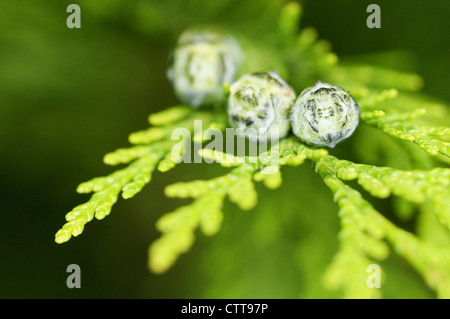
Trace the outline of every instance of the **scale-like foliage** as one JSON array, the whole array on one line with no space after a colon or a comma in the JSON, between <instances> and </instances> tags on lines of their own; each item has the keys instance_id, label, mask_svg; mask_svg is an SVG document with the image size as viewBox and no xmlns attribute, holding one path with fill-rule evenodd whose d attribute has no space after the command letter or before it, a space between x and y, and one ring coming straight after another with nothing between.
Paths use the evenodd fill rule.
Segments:
<instances>
[{"instance_id":1,"label":"scale-like foliage","mask_svg":"<svg viewBox=\"0 0 450 319\"><path fill-rule=\"evenodd\" d=\"M403 257L420 273L431 288L435 289L439 297L450 298L450 247L438 244L401 229L373 207L363 194L345 182L354 180L368 195L379 198L393 197L410 212L416 207L427 207L449 231L450 227L450 169L433 163L430 169L401 169L359 163L337 158L324 149L317 149L304 145L295 136L289 136L256 157L237 156L208 148L201 149L200 156L230 169L225 175L208 180L175 183L166 187L165 193L168 197L193 198L192 202L162 216L155 225L162 234L149 248L149 268L156 273L163 273L172 266L180 255L188 251L194 243L196 230L200 229L204 235L210 236L219 232L224 215L224 201L228 199L244 211L257 207L258 197L254 182L261 182L272 190L282 185L282 167L287 165L295 167L309 161L331 191L338 206L341 229L339 236L340 248L324 276L324 285L330 289L342 289L344 298L372 298L381 296L380 290L367 288L367 266L386 259L391 250ZM319 79L340 84L348 89L359 103L361 125L373 128L384 133L401 147L415 154L404 142L412 142L441 164L448 163L450 155L449 142L450 128L437 124L439 118L448 117L445 107L434 102L421 103L410 93L420 89L422 82L420 76L368 65L340 64L327 41L317 40L317 33L309 27L298 32L301 9L295 2L282 7L279 22L279 50L293 87L298 90ZM56 242L61 243L81 234L86 223L94 218L101 219L107 216L121 193L124 200L133 197L148 183L155 171L168 172L186 155L171 135L177 128L185 128L192 134L194 144L207 141L206 130L212 128L223 130L227 127L225 110L221 109L193 111L189 106L176 106L149 116L150 128L131 134L129 140L135 146L117 150L105 156L104 161L107 165L128 164L128 166L104 177L95 178L80 185L76 191L83 193L94 193L89 201L76 207L66 215L67 222L56 234ZM373 144L372 148L383 148L383 141L378 142L360 132L364 144ZM195 131L194 120L201 120L203 131ZM431 162L415 155L416 160ZM395 153L386 156L396 157Z\"/></svg>"}]
</instances>

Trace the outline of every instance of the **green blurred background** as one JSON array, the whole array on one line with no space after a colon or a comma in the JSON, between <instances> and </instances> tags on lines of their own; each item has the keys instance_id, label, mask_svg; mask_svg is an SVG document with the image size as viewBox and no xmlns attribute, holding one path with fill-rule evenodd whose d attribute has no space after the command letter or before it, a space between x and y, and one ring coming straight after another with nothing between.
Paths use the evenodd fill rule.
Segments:
<instances>
[{"instance_id":1,"label":"green blurred background","mask_svg":"<svg viewBox=\"0 0 450 319\"><path fill-rule=\"evenodd\" d=\"M214 177L225 170L214 165L181 165L167 174L155 174L152 182L137 196L129 201L119 200L106 220L89 222L81 236L61 245L54 244L54 234L63 225L65 213L90 197L74 192L78 184L93 177L108 174L115 169L102 164L103 154L128 145L127 134L147 127L147 114L178 103L165 74L167 57L179 32L194 22L217 22L236 26L251 35L275 28L277 1L143 1L80 1L82 29L67 29L66 24L68 1L17 1L0 3L0 130L1 169L0 298L332 298L339 295L324 290L319 279L338 247L337 234L339 229L336 206L329 191L309 165L284 170L284 185L274 192L258 187L260 201L255 209L245 213L227 202L222 230L213 238L206 238L200 233L192 250L181 257L173 269L163 275L152 275L147 268L147 246L159 236L154 226L157 219L186 201L164 198L163 187L175 181ZM450 3L444 0L424 1L336 1L302 1L304 12L301 26L315 26L321 38L328 39L341 59L368 61L419 73L425 80L424 92L441 99L450 100L449 59ZM433 298L434 294L404 261L393 255L382 265L388 276L382 288L385 298ZM372 2L381 6L382 29L366 28L366 8ZM68 289L66 267L73 263L81 266L81 289ZM407 57L400 65L387 54L375 59L372 54L385 51L408 51Z\"/></svg>"}]
</instances>

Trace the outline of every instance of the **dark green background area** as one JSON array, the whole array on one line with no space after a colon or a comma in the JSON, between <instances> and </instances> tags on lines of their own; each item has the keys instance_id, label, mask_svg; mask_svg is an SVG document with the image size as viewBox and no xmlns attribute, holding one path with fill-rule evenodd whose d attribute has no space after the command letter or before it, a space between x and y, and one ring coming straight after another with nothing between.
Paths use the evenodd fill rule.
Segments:
<instances>
[{"instance_id":1,"label":"dark green background area","mask_svg":"<svg viewBox=\"0 0 450 319\"><path fill-rule=\"evenodd\" d=\"M128 147L128 133L147 127L147 114L178 103L165 76L167 57L173 44L175 29L171 34L158 20L178 28L189 22L215 22L215 16L227 21L247 15L249 20L240 27L252 26L252 18L270 11L261 9L273 7L265 1L253 1L252 5L241 4L242 11L223 10L225 1L217 1L217 13L211 9L186 11L176 6L180 1L165 6L156 0L157 6L179 14L167 17L163 12L154 12L155 22L149 21L145 28L127 19L129 13L105 6L82 11L82 29L66 28L66 8L70 1L30 1L20 0L0 4L0 212L1 219L0 246L0 298L317 298L338 296L324 290L320 283L320 277L338 247L337 236L338 229L337 208L329 191L308 164L285 172L283 187L272 192L259 186L259 207L244 213L230 203L226 204L223 228L215 237L207 238L200 233L192 250L181 257L173 269L163 275L152 275L147 268L147 246L160 235L154 227L156 219L187 201L165 198L163 188L173 182L217 176L226 170L215 165L183 164L166 174L155 173L153 181L131 200L119 200L106 220L88 223L82 235L62 245L54 244L54 233L64 224L64 215L73 207L89 199L88 195L78 195L75 190L78 184L93 177L108 174L115 169L102 164L103 154L120 147ZM316 27L320 37L330 41L335 52L343 59L372 60L372 54L384 51L409 51L408 59L399 64L387 57L375 61L383 65L417 72L425 78L424 93L450 101L449 58L450 3L446 1L331 1L304 1L302 25ZM383 265L388 275L383 295L388 298L426 298L435 296L407 264L394 255ZM382 29L366 28L366 8L372 2L381 6ZM67 265L80 264L82 288L70 290L66 287Z\"/></svg>"}]
</instances>

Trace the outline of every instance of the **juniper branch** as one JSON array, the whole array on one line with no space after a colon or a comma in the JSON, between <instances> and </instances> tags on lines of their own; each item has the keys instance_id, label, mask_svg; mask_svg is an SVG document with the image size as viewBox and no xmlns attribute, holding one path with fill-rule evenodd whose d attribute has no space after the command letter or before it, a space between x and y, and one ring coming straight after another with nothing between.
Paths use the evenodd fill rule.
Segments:
<instances>
[{"instance_id":1,"label":"juniper branch","mask_svg":"<svg viewBox=\"0 0 450 319\"><path fill-rule=\"evenodd\" d=\"M161 172L166 172L180 162L184 154L182 148L178 152L172 152L173 148L177 141L172 140L171 134L174 129L182 127L186 128L190 133L194 133L194 120L203 120L207 127L216 127L222 125L223 118L215 116L210 112L194 112L185 106L177 106L149 116L149 123L157 126L146 130L130 134L130 142L139 145L128 148L121 148L104 156L104 163L108 165L129 164L128 167L118 170L104 177L97 177L81 184L77 187L77 192L82 193L95 192L87 202L76 207L66 215L66 222L63 226L55 235L55 242L60 243L68 241L73 236L78 236L83 232L85 224L89 222L94 218L102 219L109 215L121 192L124 199L131 198L141 191L144 186L149 183L153 172L156 168Z\"/></svg>"},{"instance_id":2,"label":"juniper branch","mask_svg":"<svg viewBox=\"0 0 450 319\"><path fill-rule=\"evenodd\" d=\"M322 177L325 183L331 190L340 208L339 214L341 221L342 229L340 234L341 248L325 277L327 285L332 288L343 288L346 292L346 296L350 298L359 298L363 296L368 296L366 288L361 281L362 276L351 276L349 280L340 280L339 277L346 268L361 274L362 266L366 267L370 262L366 255L377 260L382 260L387 257L388 250L382 239L387 240L396 252L407 259L417 271L423 275L430 287L435 288L439 296L445 298L449 296L449 247L436 247L431 243L420 240L415 236L397 227L375 210L370 203L363 199L357 191L344 184L340 179L349 177L347 169L351 170L350 177L355 178L361 168L368 169L366 165L362 166L340 161L337 165L337 159L328 156L316 161L316 170ZM442 170L430 173L432 181L437 176L442 176ZM448 180L436 182L448 184ZM337 168L345 167L343 172ZM440 200L449 198L448 194Z\"/></svg>"}]
</instances>

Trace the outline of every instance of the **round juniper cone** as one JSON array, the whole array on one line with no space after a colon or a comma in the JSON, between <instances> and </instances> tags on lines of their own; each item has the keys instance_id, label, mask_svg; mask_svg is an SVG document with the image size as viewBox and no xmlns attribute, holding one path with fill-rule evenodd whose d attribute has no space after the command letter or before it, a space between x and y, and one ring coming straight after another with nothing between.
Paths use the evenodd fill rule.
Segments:
<instances>
[{"instance_id":1,"label":"round juniper cone","mask_svg":"<svg viewBox=\"0 0 450 319\"><path fill-rule=\"evenodd\" d=\"M327 146L332 148L338 143L349 137L355 130L359 122L359 108L356 102L350 94L339 86L325 83L318 81L315 86L304 90L297 99L292 108L290 117L293 133L303 141L309 144L320 146Z\"/></svg>"},{"instance_id":2,"label":"round juniper cone","mask_svg":"<svg viewBox=\"0 0 450 319\"><path fill-rule=\"evenodd\" d=\"M167 72L167 76L174 86L175 92L182 102L187 104L195 108L208 104L216 104L225 102L226 98L223 87L224 83L230 83L233 81L242 59L242 52L240 46L234 38L219 29L208 27L196 28L189 29L182 33L174 50L170 58L170 65Z\"/></svg>"},{"instance_id":3,"label":"round juniper cone","mask_svg":"<svg viewBox=\"0 0 450 319\"><path fill-rule=\"evenodd\" d=\"M248 137L250 141L264 140L272 140L281 138L287 135L290 129L290 125L289 114L296 96L292 88L285 83L275 71L269 72L262 72L244 75L230 86L230 92L227 109L229 117L229 122L232 127L237 128L237 134Z\"/></svg>"}]
</instances>

